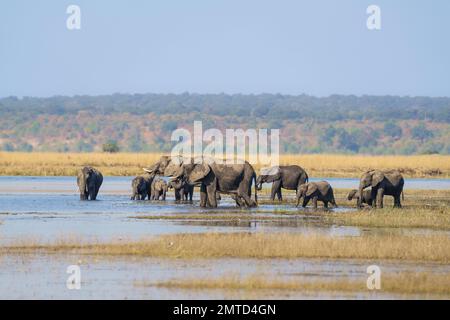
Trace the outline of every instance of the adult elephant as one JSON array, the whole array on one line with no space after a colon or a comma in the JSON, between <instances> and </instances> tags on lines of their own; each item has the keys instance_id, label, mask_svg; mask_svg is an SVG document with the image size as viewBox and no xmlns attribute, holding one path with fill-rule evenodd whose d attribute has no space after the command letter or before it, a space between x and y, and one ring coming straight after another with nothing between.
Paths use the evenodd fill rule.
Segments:
<instances>
[{"instance_id":1,"label":"adult elephant","mask_svg":"<svg viewBox=\"0 0 450 320\"><path fill-rule=\"evenodd\" d=\"M175 178L185 178L187 182L192 185L200 185L200 206L204 207L208 206L213 207L217 207L217 193L230 194L239 206L253 207L257 205L256 174L252 166L247 162L240 164L226 165L228 164L219 164L213 161L206 159L201 159L199 162L198 159L182 160L176 158L174 162L170 157L164 156L158 162L149 168L143 169L148 172L154 172ZM255 200L251 199L251 190L253 179L255 182Z\"/></svg>"},{"instance_id":2,"label":"adult elephant","mask_svg":"<svg viewBox=\"0 0 450 320\"><path fill-rule=\"evenodd\" d=\"M359 194L363 194L364 189L370 186L372 187L371 192L371 197L373 202L373 206L383 208L383 199L384 195L390 195L394 197L394 207L401 207L401 203L400 198L403 192L404 183L404 179L400 172L396 170L385 171L377 170L371 170L362 174L360 181L359 190ZM362 207L361 198L358 201L358 207Z\"/></svg>"},{"instance_id":3,"label":"adult elephant","mask_svg":"<svg viewBox=\"0 0 450 320\"><path fill-rule=\"evenodd\" d=\"M80 194L80 200L96 200L97 195L99 191L101 185L103 181L103 177L101 173L96 169L92 167L87 166L80 169L77 174L77 183L79 188Z\"/></svg>"},{"instance_id":4,"label":"adult elephant","mask_svg":"<svg viewBox=\"0 0 450 320\"><path fill-rule=\"evenodd\" d=\"M307 183L309 179L307 174L305 170L301 167L296 165L291 165L287 166L277 166L269 168L262 169L260 174L257 179L256 185L258 190L262 190L262 183L272 183L271 194L271 199L273 202L276 194L279 201L283 200L282 199L282 194L281 189L294 190L298 192L299 187L303 184Z\"/></svg>"}]
</instances>

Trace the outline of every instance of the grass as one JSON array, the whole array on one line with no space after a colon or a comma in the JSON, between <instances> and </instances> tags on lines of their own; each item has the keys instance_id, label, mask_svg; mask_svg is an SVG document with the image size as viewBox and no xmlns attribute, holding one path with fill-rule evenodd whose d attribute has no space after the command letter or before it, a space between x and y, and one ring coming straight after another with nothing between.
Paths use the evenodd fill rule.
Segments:
<instances>
[{"instance_id":1,"label":"grass","mask_svg":"<svg viewBox=\"0 0 450 320\"><path fill-rule=\"evenodd\" d=\"M208 278L174 279L166 281L151 283L146 282L137 284L141 286L153 286L166 288L196 290L264 290L301 291L352 292L368 292L366 284L366 278L344 277L341 279L326 279L322 278L314 280L270 278L270 276L258 274L254 274L244 277L240 277L237 275L227 275L217 278ZM406 272L391 274L382 274L380 291L383 292L407 294L417 294L450 295L450 274L434 274L422 272L412 273Z\"/></svg>"},{"instance_id":2,"label":"grass","mask_svg":"<svg viewBox=\"0 0 450 320\"><path fill-rule=\"evenodd\" d=\"M175 212L162 215L140 215L132 217L137 219L193 221L195 220L218 221L297 221L302 218L305 223L312 221L329 225L338 225L355 226L371 228L419 228L441 230L450 230L450 190L406 190L404 206L401 210L392 208L393 202L391 197L386 197L385 208L373 210L366 209L357 211L353 210L356 201L350 202L346 200L347 189L335 189L338 205L342 208L348 207L348 211L338 212L319 210L315 211L311 210L304 211L291 208L279 207L273 210L257 208L250 211L244 210L210 210L206 213L196 213L182 214ZM293 205L293 192L284 192L285 196L284 205ZM258 203L278 204L278 200L272 201L260 198ZM259 195L267 195L269 191L265 189Z\"/></svg>"},{"instance_id":3,"label":"grass","mask_svg":"<svg viewBox=\"0 0 450 320\"><path fill-rule=\"evenodd\" d=\"M331 223L341 225L367 227L390 228L421 228L445 230L450 230L450 208L446 208L431 210L433 209L405 209L401 210L395 209L389 209L377 210L350 212L335 214L324 214L324 218Z\"/></svg>"},{"instance_id":4,"label":"grass","mask_svg":"<svg viewBox=\"0 0 450 320\"><path fill-rule=\"evenodd\" d=\"M253 214L232 213L220 214L190 214L152 215L135 216L131 218L147 220L199 221L294 221L300 219L304 219L305 224L310 221L330 225L354 226L370 228L416 228L440 230L450 230L450 208L434 209L419 209L411 208L400 210L396 209L370 210L352 211L336 213L323 211L311 212L291 212L293 211L278 213L274 212L272 216L266 216L259 213Z\"/></svg>"},{"instance_id":5,"label":"grass","mask_svg":"<svg viewBox=\"0 0 450 320\"><path fill-rule=\"evenodd\" d=\"M63 176L74 176L79 166L90 165L97 167L104 175L121 176L137 175L142 173L142 167L147 166L157 161L162 154L155 153L38 153L0 152L0 175ZM305 168L311 177L359 177L362 172L371 168L377 168L381 169L394 168L399 169L407 177L437 177L446 178L450 177L450 156L444 155L391 156L338 155L320 154L322 155L280 155L280 164L298 164ZM255 168L260 169L256 164Z\"/></svg>"},{"instance_id":6,"label":"grass","mask_svg":"<svg viewBox=\"0 0 450 320\"><path fill-rule=\"evenodd\" d=\"M253 234L243 233L204 233L200 234L186 234L164 235L157 238L139 241L106 243L81 243L77 241L61 241L52 244L32 243L22 243L0 247L0 254L47 253L74 253L103 256L123 256L127 255L151 257L180 258L254 258L258 259L271 258L318 258L341 259L349 258L354 259L378 259L414 261L434 261L442 263L450 263L450 238L445 235L418 235L412 236L400 235L369 235L357 237L337 237L318 235L288 234L284 233L271 234L257 233Z\"/></svg>"}]
</instances>

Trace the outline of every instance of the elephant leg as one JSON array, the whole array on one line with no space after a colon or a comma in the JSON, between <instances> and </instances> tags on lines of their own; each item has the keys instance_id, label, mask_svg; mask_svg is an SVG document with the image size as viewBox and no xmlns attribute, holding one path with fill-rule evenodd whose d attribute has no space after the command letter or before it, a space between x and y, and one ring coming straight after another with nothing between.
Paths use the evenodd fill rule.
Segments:
<instances>
[{"instance_id":1,"label":"elephant leg","mask_svg":"<svg viewBox=\"0 0 450 320\"><path fill-rule=\"evenodd\" d=\"M372 188L371 192L372 204L372 208L376 208L377 206L377 200L378 190L374 188Z\"/></svg>"},{"instance_id":2,"label":"elephant leg","mask_svg":"<svg viewBox=\"0 0 450 320\"><path fill-rule=\"evenodd\" d=\"M211 184L206 187L207 191L207 195L209 203L211 207L216 208L217 206L216 192L216 188L215 184Z\"/></svg>"},{"instance_id":3,"label":"elephant leg","mask_svg":"<svg viewBox=\"0 0 450 320\"><path fill-rule=\"evenodd\" d=\"M399 208L401 208L400 194L396 194L394 197L394 207Z\"/></svg>"},{"instance_id":4,"label":"elephant leg","mask_svg":"<svg viewBox=\"0 0 450 320\"><path fill-rule=\"evenodd\" d=\"M338 207L335 200L333 189L330 189L330 203L336 208Z\"/></svg>"},{"instance_id":5,"label":"elephant leg","mask_svg":"<svg viewBox=\"0 0 450 320\"><path fill-rule=\"evenodd\" d=\"M324 205L324 208L328 209L328 201L326 200L323 201Z\"/></svg>"},{"instance_id":6,"label":"elephant leg","mask_svg":"<svg viewBox=\"0 0 450 320\"><path fill-rule=\"evenodd\" d=\"M277 180L272 183L271 194L271 201L273 201L275 200L275 196L278 192L278 190L279 190L281 186L281 181L279 180Z\"/></svg>"},{"instance_id":7,"label":"elephant leg","mask_svg":"<svg viewBox=\"0 0 450 320\"><path fill-rule=\"evenodd\" d=\"M244 202L246 206L250 207L254 207L256 206L256 202L252 199L251 198L247 193L238 193L238 197L240 197Z\"/></svg>"},{"instance_id":8,"label":"elephant leg","mask_svg":"<svg viewBox=\"0 0 450 320\"><path fill-rule=\"evenodd\" d=\"M281 202L283 200L282 197L282 192L280 187L277 193L278 200Z\"/></svg>"},{"instance_id":9,"label":"elephant leg","mask_svg":"<svg viewBox=\"0 0 450 320\"><path fill-rule=\"evenodd\" d=\"M383 204L384 190L380 188L379 190L378 188L377 197L377 207L382 208L383 208Z\"/></svg>"},{"instance_id":10,"label":"elephant leg","mask_svg":"<svg viewBox=\"0 0 450 320\"><path fill-rule=\"evenodd\" d=\"M299 190L297 190L296 193L296 207L298 207L300 203L301 196Z\"/></svg>"},{"instance_id":11,"label":"elephant leg","mask_svg":"<svg viewBox=\"0 0 450 320\"><path fill-rule=\"evenodd\" d=\"M166 191L163 191L162 200L165 201L166 199Z\"/></svg>"},{"instance_id":12,"label":"elephant leg","mask_svg":"<svg viewBox=\"0 0 450 320\"><path fill-rule=\"evenodd\" d=\"M237 206L240 207L245 207L246 205L245 201L240 197L237 195L233 195L231 196L233 200L235 200Z\"/></svg>"},{"instance_id":13,"label":"elephant leg","mask_svg":"<svg viewBox=\"0 0 450 320\"><path fill-rule=\"evenodd\" d=\"M94 198L96 199L97 196L100 188L100 185L97 185L95 188L95 193Z\"/></svg>"},{"instance_id":14,"label":"elephant leg","mask_svg":"<svg viewBox=\"0 0 450 320\"><path fill-rule=\"evenodd\" d=\"M206 207L207 205L207 192L206 187L203 183L200 187L200 206L202 207Z\"/></svg>"},{"instance_id":15,"label":"elephant leg","mask_svg":"<svg viewBox=\"0 0 450 320\"><path fill-rule=\"evenodd\" d=\"M305 196L303 200L302 207L305 208L309 202L310 198Z\"/></svg>"},{"instance_id":16,"label":"elephant leg","mask_svg":"<svg viewBox=\"0 0 450 320\"><path fill-rule=\"evenodd\" d=\"M313 198L313 205L314 209L317 209L317 204L318 198L319 197L315 196Z\"/></svg>"}]
</instances>

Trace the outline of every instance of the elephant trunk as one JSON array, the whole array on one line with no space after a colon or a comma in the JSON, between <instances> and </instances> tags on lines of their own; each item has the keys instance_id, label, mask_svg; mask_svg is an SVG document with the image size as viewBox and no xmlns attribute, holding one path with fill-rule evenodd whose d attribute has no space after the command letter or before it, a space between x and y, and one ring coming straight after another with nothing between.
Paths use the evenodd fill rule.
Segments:
<instances>
[{"instance_id":1,"label":"elephant trunk","mask_svg":"<svg viewBox=\"0 0 450 320\"><path fill-rule=\"evenodd\" d=\"M132 187L132 191L131 200L135 200L138 195L137 185L133 183Z\"/></svg>"},{"instance_id":2,"label":"elephant trunk","mask_svg":"<svg viewBox=\"0 0 450 320\"><path fill-rule=\"evenodd\" d=\"M82 175L78 177L80 177L79 184L80 196L80 200L87 200L87 196L86 195L88 194L87 183L85 178L84 175Z\"/></svg>"},{"instance_id":3,"label":"elephant trunk","mask_svg":"<svg viewBox=\"0 0 450 320\"><path fill-rule=\"evenodd\" d=\"M362 207L362 199L363 191L366 186L365 185L361 183L358 190L359 191L359 195L360 195L357 199L357 205L358 207Z\"/></svg>"},{"instance_id":4,"label":"elephant trunk","mask_svg":"<svg viewBox=\"0 0 450 320\"><path fill-rule=\"evenodd\" d=\"M263 179L262 176L258 176L255 182L255 183L256 190L260 190L258 191L262 190Z\"/></svg>"}]
</instances>

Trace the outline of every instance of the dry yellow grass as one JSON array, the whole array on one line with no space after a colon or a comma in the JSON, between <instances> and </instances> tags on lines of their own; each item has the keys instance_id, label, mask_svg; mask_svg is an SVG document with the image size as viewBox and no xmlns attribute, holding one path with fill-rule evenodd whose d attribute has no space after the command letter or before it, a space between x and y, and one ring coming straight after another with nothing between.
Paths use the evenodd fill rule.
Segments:
<instances>
[{"instance_id":1,"label":"dry yellow grass","mask_svg":"<svg viewBox=\"0 0 450 320\"><path fill-rule=\"evenodd\" d=\"M29 153L10 153L0 152L0 175L19 175L42 176L69 176L76 175L76 171L82 166L89 165L93 166L100 170L104 175L123 176L142 174L142 167L149 166L160 159L161 154L151 153L111 153Z\"/></svg>"},{"instance_id":2,"label":"dry yellow grass","mask_svg":"<svg viewBox=\"0 0 450 320\"><path fill-rule=\"evenodd\" d=\"M365 227L400 228L425 228L445 230L450 230L450 208L445 208L432 210L428 209L405 209L401 210L397 209L367 210L335 214L323 214L324 218L334 224L347 225Z\"/></svg>"},{"instance_id":3,"label":"dry yellow grass","mask_svg":"<svg viewBox=\"0 0 450 320\"><path fill-rule=\"evenodd\" d=\"M407 177L422 177L433 176L450 177L450 156L438 155L394 156L378 156L356 155L332 155L322 154L320 155L285 155L280 157L281 164L299 164L305 167L308 172L314 172L315 176L352 177L359 177L362 172L368 169L399 169Z\"/></svg>"},{"instance_id":4,"label":"dry yellow grass","mask_svg":"<svg viewBox=\"0 0 450 320\"><path fill-rule=\"evenodd\" d=\"M413 236L385 235L370 235L358 237L335 237L319 235L285 234L268 234L258 233L254 234L240 233L207 233L205 234L186 234L166 235L153 239L131 242L99 243L84 244L77 241L60 241L53 244L23 243L4 247L0 247L0 254L47 253L74 253L105 256L112 255L126 255L177 258L295 258L301 257L338 259L342 258L363 259L387 259L400 260L431 261L450 263L450 238L445 235L417 235Z\"/></svg>"},{"instance_id":5,"label":"dry yellow grass","mask_svg":"<svg viewBox=\"0 0 450 320\"><path fill-rule=\"evenodd\" d=\"M216 278L208 278L174 279L166 281L153 283L150 282L138 283L137 286L152 286L178 289L201 290L209 289L220 290L271 290L294 291L318 291L337 292L341 291L354 292L367 292L366 281L366 277L357 279L348 277L344 277L341 279L332 278L328 279L320 278L316 280L294 279L289 280L273 278L268 275L255 274L244 277L232 274ZM380 292L385 292L407 294L425 294L450 295L450 274L434 274L422 272L413 273L407 272L392 274L383 274L382 276Z\"/></svg>"},{"instance_id":6,"label":"dry yellow grass","mask_svg":"<svg viewBox=\"0 0 450 320\"><path fill-rule=\"evenodd\" d=\"M115 154L101 153L14 153L0 152L0 175L74 175L78 167L85 165L91 165L97 167L106 175L115 175L120 176L142 174L142 166L147 166L157 161L162 154L156 153L119 153ZM305 168L311 176L344 177L359 177L362 172L370 168L377 168L381 169L394 168L401 170L406 177L450 177L450 156L438 155L396 156L335 155L320 154L322 155L280 155L280 164L298 164ZM260 169L256 164L255 168Z\"/></svg>"}]
</instances>

